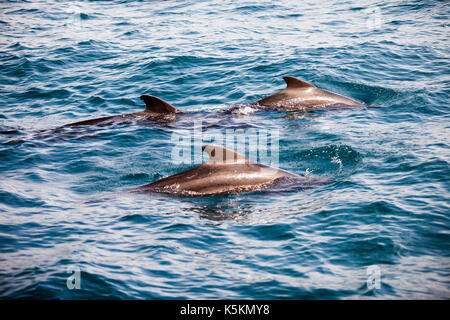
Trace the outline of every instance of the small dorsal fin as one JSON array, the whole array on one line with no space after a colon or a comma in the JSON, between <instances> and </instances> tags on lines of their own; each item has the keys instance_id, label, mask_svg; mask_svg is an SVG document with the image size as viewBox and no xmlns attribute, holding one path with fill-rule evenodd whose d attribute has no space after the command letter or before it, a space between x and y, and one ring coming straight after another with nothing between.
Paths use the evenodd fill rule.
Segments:
<instances>
[{"instance_id":1,"label":"small dorsal fin","mask_svg":"<svg viewBox=\"0 0 450 320\"><path fill-rule=\"evenodd\" d=\"M212 144L202 145L202 151L208 153L210 157L208 164L229 164L246 163L250 163L250 160L243 155L239 153L221 146L216 145Z\"/></svg>"},{"instance_id":2,"label":"small dorsal fin","mask_svg":"<svg viewBox=\"0 0 450 320\"><path fill-rule=\"evenodd\" d=\"M146 105L146 111L148 111L158 113L176 113L180 112L179 110L167 102L157 97L148 95L143 95L139 97Z\"/></svg>"},{"instance_id":3,"label":"small dorsal fin","mask_svg":"<svg viewBox=\"0 0 450 320\"><path fill-rule=\"evenodd\" d=\"M310 87L314 88L315 86L312 84L306 81L294 77L288 76L286 76L282 79L284 79L287 85L287 89L302 88L306 88Z\"/></svg>"}]
</instances>

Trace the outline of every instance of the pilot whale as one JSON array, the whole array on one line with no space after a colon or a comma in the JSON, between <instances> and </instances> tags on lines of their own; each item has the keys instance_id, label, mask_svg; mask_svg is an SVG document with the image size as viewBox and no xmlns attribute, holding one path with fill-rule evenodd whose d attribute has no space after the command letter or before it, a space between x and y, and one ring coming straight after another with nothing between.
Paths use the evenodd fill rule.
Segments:
<instances>
[{"instance_id":1,"label":"pilot whale","mask_svg":"<svg viewBox=\"0 0 450 320\"><path fill-rule=\"evenodd\" d=\"M263 109L267 109L281 111L307 111L322 107L331 106L360 106L363 104L349 98L321 89L306 81L291 76L287 76L283 78L287 85L287 87L282 91L261 99L251 104Z\"/></svg>"},{"instance_id":2,"label":"pilot whale","mask_svg":"<svg viewBox=\"0 0 450 320\"><path fill-rule=\"evenodd\" d=\"M127 114L125 114L110 116L100 118L81 121L65 125L62 127L72 127L94 125L121 122L136 121L143 122L141 121L170 122L175 120L177 114L181 113L181 111L162 99L154 96L147 95L143 95L139 97L146 104L146 110Z\"/></svg>"},{"instance_id":3,"label":"pilot whale","mask_svg":"<svg viewBox=\"0 0 450 320\"><path fill-rule=\"evenodd\" d=\"M321 177L303 176L298 175L262 164L252 162L243 155L232 150L217 145L209 144L203 146L202 150L209 154L209 161L200 166L188 170L130 190L133 192L148 192L172 194L195 197L247 192L263 190L278 186L284 182L288 185L306 187L329 183L329 180Z\"/></svg>"}]
</instances>

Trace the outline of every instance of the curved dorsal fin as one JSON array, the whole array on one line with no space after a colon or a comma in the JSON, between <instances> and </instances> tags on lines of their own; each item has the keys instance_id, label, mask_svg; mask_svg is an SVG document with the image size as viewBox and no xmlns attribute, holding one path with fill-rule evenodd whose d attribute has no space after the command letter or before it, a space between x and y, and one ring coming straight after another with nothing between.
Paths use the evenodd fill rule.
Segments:
<instances>
[{"instance_id":1,"label":"curved dorsal fin","mask_svg":"<svg viewBox=\"0 0 450 320\"><path fill-rule=\"evenodd\" d=\"M287 89L302 88L306 88L310 87L314 88L315 86L308 82L294 77L288 76L286 76L282 79L284 79L287 85Z\"/></svg>"},{"instance_id":2,"label":"curved dorsal fin","mask_svg":"<svg viewBox=\"0 0 450 320\"><path fill-rule=\"evenodd\" d=\"M208 164L229 164L246 163L250 163L250 160L243 155L239 153L221 146L216 145L212 144L202 145L202 151L208 153L210 157Z\"/></svg>"},{"instance_id":3,"label":"curved dorsal fin","mask_svg":"<svg viewBox=\"0 0 450 320\"><path fill-rule=\"evenodd\" d=\"M176 113L180 112L179 110L167 102L157 97L148 95L143 95L139 97L146 105L146 111L148 111L158 113Z\"/></svg>"}]
</instances>

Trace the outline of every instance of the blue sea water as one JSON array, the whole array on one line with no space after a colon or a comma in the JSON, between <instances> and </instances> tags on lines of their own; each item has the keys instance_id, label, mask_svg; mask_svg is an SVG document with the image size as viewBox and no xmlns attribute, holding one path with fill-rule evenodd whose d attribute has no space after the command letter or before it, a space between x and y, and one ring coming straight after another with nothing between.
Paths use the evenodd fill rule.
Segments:
<instances>
[{"instance_id":1,"label":"blue sea water","mask_svg":"<svg viewBox=\"0 0 450 320\"><path fill-rule=\"evenodd\" d=\"M410 299L450 299L450 245L449 200L450 183L449 66L449 6L447 1L233 1L36 1L0 3L0 295L1 299L30 298L57 299L99 298L142 299ZM140 94L153 94L210 123L204 130L235 128L279 129L279 167L292 173L325 176L334 180L330 185L293 192L266 192L199 198L131 194L125 191L190 168L198 164L174 164L171 158L173 133L193 127L190 121L168 126L129 124L74 129L63 133L49 130L74 121L143 110ZM284 88L283 75L297 76L322 88L365 102L366 107L300 113L269 112L247 113L245 105ZM82 287L70 289L68 284L78 269ZM229 113L223 111L236 107L243 112Z\"/></svg>"}]
</instances>

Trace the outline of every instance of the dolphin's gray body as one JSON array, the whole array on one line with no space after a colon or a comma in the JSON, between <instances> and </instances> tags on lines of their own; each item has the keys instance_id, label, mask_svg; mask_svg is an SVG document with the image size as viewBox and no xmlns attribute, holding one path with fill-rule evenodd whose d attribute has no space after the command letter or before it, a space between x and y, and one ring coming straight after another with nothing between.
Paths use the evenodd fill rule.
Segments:
<instances>
[{"instance_id":1,"label":"dolphin's gray body","mask_svg":"<svg viewBox=\"0 0 450 320\"><path fill-rule=\"evenodd\" d=\"M288 86L282 91L259 100L254 103L263 109L268 109L282 111L306 111L327 106L358 106L363 105L356 101L337 94L320 89L308 82L294 77L287 76L283 78Z\"/></svg>"},{"instance_id":2,"label":"dolphin's gray body","mask_svg":"<svg viewBox=\"0 0 450 320\"><path fill-rule=\"evenodd\" d=\"M147 95L143 95L139 98L144 101L146 105L146 109L143 111L133 113L111 116L77 122L65 125L62 127L72 127L94 125L106 123L110 123L134 121L145 121L168 122L174 121L176 119L176 115L182 112L167 102L157 97Z\"/></svg>"},{"instance_id":3,"label":"dolphin's gray body","mask_svg":"<svg viewBox=\"0 0 450 320\"><path fill-rule=\"evenodd\" d=\"M288 182L301 183L303 187L309 186L315 184L323 184L329 182L328 180L310 177L304 177L265 165L251 162L243 155L220 146L210 144L202 146L202 150L209 154L210 159L207 163L189 170L176 174L134 189L131 191L144 192L150 192L174 194L185 196L208 196L224 194L248 192L267 189L276 186L283 181Z\"/></svg>"}]
</instances>

